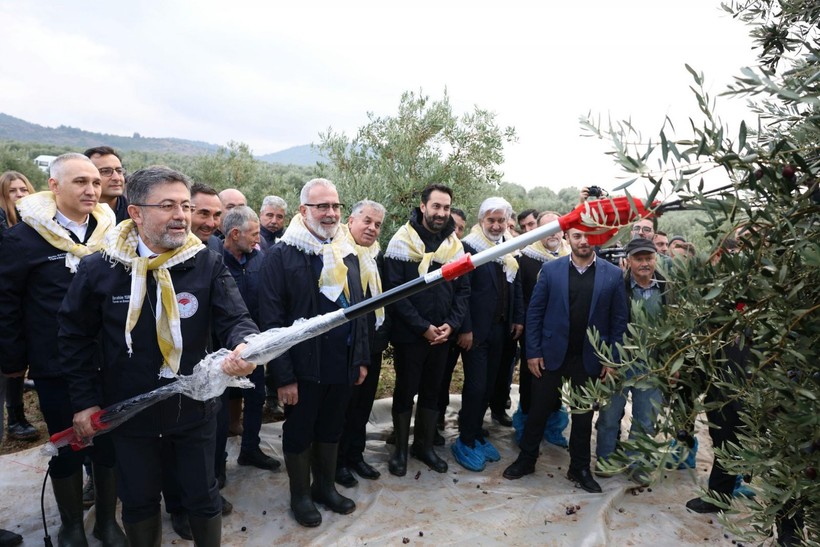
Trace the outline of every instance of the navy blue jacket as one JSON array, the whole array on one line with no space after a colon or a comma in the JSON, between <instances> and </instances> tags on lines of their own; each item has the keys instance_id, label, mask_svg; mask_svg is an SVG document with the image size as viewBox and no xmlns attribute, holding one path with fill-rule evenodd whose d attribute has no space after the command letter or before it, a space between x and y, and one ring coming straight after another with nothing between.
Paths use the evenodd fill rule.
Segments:
<instances>
[{"instance_id":1,"label":"navy blue jacket","mask_svg":"<svg viewBox=\"0 0 820 547\"><path fill-rule=\"evenodd\" d=\"M465 276L446 283L441 283L397 302L387 307L391 318L390 339L394 344L407 344L419 342L431 324L437 326L446 323L452 327L454 333L458 331L468 310L470 290ZM385 258L384 263L383 289L388 290L419 277L419 263ZM434 252L438 247L456 228L451 217L441 233L434 234L426 230L421 223L421 213L417 207L411 215L411 224L424 242L426 252ZM439 269L443 265L432 261L429 272Z\"/></svg>"},{"instance_id":2,"label":"navy blue jacket","mask_svg":"<svg viewBox=\"0 0 820 547\"><path fill-rule=\"evenodd\" d=\"M255 249L250 253L245 254L246 263L242 264L227 250L223 248L223 258L225 265L233 277L252 318L257 325L259 324L259 282L260 280L264 253Z\"/></svg>"},{"instance_id":3,"label":"navy blue jacket","mask_svg":"<svg viewBox=\"0 0 820 547\"><path fill-rule=\"evenodd\" d=\"M569 270L572 266L568 255L544 264L530 300L526 322L526 358L543 358L546 370L558 370L563 363L568 349L570 322L569 297ZM627 297L622 272L618 267L602 259L597 259L595 263L595 276L588 325L597 329L602 340L613 346L621 341L627 327L628 311ZM592 378L600 375L601 365L587 336L585 336L582 356L585 370Z\"/></svg>"},{"instance_id":4,"label":"navy blue jacket","mask_svg":"<svg viewBox=\"0 0 820 547\"><path fill-rule=\"evenodd\" d=\"M473 332L473 344L483 343L489 335L493 323L493 319L500 293L497 271L499 264L491 262L480 266L467 275L468 282L470 286L470 306L459 333ZM508 308L505 313L506 323L509 332L512 324L524 324L525 314L520 271L515 277L512 283L508 283ZM474 255L478 252L468 244L464 244L464 251Z\"/></svg>"},{"instance_id":5,"label":"navy blue jacket","mask_svg":"<svg viewBox=\"0 0 820 547\"><path fill-rule=\"evenodd\" d=\"M292 246L279 242L266 252L263 261L259 292L260 330L289 326L298 319L311 318L319 314L319 299L328 299L319 292L318 279L309 255ZM281 387L300 381L320 382L321 378L320 372L323 359L345 359L350 385L359 378L359 366L370 366L367 319L363 317L335 329L351 329L350 345L345 348L332 348L335 354L323 355L323 340L328 338L328 333L304 341L294 346L271 362L276 386ZM351 305L360 302L363 298L358 262L356 255L349 255L343 259L348 268L348 280Z\"/></svg>"},{"instance_id":6,"label":"navy blue jacket","mask_svg":"<svg viewBox=\"0 0 820 547\"><path fill-rule=\"evenodd\" d=\"M148 273L146 295L138 322L132 332L133 356L128 354L124 332L132 279L121 263L113 266L99 252L83 259L59 311L59 368L69 385L72 407L76 412L98 405L102 407L151 391L174 380L158 377L163 360L157 341L153 308L156 303L156 286L152 273ZM217 254L204 249L190 259L169 269L179 305L183 345L179 373L190 376L194 366L206 355L212 331L223 347L233 348L258 330L249 315L232 277ZM207 421L218 407L212 402L199 402L179 394L149 407L121 426L120 431L152 435ZM102 355L101 367L103 394L101 399L95 387L97 370L93 356L99 345Z\"/></svg>"},{"instance_id":7,"label":"navy blue jacket","mask_svg":"<svg viewBox=\"0 0 820 547\"><path fill-rule=\"evenodd\" d=\"M0 250L0 367L7 374L25 371L29 366L29 378L57 378L61 373L58 364L57 331L57 311L74 276L65 265L65 252L55 248L26 223L20 222L6 231Z\"/></svg>"}]
</instances>

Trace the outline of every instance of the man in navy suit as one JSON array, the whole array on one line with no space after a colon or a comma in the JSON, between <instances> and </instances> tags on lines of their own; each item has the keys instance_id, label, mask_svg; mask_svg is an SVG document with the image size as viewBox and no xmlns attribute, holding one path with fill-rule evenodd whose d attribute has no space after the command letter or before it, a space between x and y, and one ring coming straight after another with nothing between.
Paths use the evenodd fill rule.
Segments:
<instances>
[{"instance_id":1,"label":"man in navy suit","mask_svg":"<svg viewBox=\"0 0 820 547\"><path fill-rule=\"evenodd\" d=\"M612 369L602 367L587 336L587 329L595 328L602 340L612 346L621 340L627 326L628 308L626 292L620 269L604 260L598 260L583 231L571 229L567 232L572 254L544 264L532 295L526 321L526 352L528 368L532 373L532 401L517 460L504 471L504 478L515 479L533 473L547 416L559 408L561 401L561 386L565 378L570 379L573 389L583 385L590 379L603 378L613 373ZM570 462L567 478L588 492L602 492L590 471L590 445L593 411L573 414L569 446Z\"/></svg>"},{"instance_id":2,"label":"man in navy suit","mask_svg":"<svg viewBox=\"0 0 820 547\"><path fill-rule=\"evenodd\" d=\"M482 423L494 392L497 374L509 375L509 360L505 359L501 370L504 346L507 339L517 340L523 330L524 311L521 280L518 274L518 262L509 254L478 267L466 277L470 286L470 305L460 330L458 345L463 349L464 379L461 410L459 414L459 437L451 448L456 461L465 468L474 471L482 471L487 461L493 462L501 460L498 451L483 435ZM479 222L462 241L466 252L475 254L499 244L509 237L507 230L508 222L512 215L512 206L501 197L491 197L483 201L479 210Z\"/></svg>"}]
</instances>

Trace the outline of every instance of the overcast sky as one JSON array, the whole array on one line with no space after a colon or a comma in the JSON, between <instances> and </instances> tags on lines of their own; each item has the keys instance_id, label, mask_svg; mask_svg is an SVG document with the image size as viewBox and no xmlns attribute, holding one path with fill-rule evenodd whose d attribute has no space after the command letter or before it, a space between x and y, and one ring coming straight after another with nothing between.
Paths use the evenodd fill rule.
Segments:
<instances>
[{"instance_id":1,"label":"overcast sky","mask_svg":"<svg viewBox=\"0 0 820 547\"><path fill-rule=\"evenodd\" d=\"M682 125L697 112L684 62L704 72L713 96L722 91L741 67L755 64L747 27L720 11L719 0L690 0L683 2L589 0L553 6L546 2L495 2L415 1L402 10L386 2L300 2L200 1L85 2L0 0L4 33L0 61L0 111L45 126L67 125L110 134L186 138L221 144L234 140L248 143L257 155L318 141L318 134L331 127L352 136L367 120L367 111L382 116L396 114L402 92L412 89L440 99L446 87L457 114L471 111L475 105L496 113L499 124L516 126L520 141L505 147L504 179L528 187L615 186L618 174L600 141L582 137L578 117L590 112L615 119L630 118L648 135L656 134L666 114ZM723 116L733 123L745 115L742 101L721 100Z\"/></svg>"}]
</instances>

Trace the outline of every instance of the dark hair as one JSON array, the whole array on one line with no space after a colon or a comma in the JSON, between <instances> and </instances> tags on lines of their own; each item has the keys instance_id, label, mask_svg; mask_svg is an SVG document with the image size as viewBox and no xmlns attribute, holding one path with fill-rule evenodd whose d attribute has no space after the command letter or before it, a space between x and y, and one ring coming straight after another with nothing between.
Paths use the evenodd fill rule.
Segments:
<instances>
[{"instance_id":1,"label":"dark hair","mask_svg":"<svg viewBox=\"0 0 820 547\"><path fill-rule=\"evenodd\" d=\"M522 221L531 215L537 219L539 214L537 210L533 209L525 209L517 215L517 221L520 226Z\"/></svg>"},{"instance_id":2,"label":"dark hair","mask_svg":"<svg viewBox=\"0 0 820 547\"><path fill-rule=\"evenodd\" d=\"M453 195L452 189L445 185L437 183L434 183L429 185L422 191L421 196L421 202L425 204L429 201L430 196L433 191L437 191L445 193L450 196L452 201Z\"/></svg>"},{"instance_id":3,"label":"dark hair","mask_svg":"<svg viewBox=\"0 0 820 547\"><path fill-rule=\"evenodd\" d=\"M192 199L194 195L201 194L211 195L214 196L218 196L218 192L212 187L202 183L197 182L192 184L190 188Z\"/></svg>"},{"instance_id":4,"label":"dark hair","mask_svg":"<svg viewBox=\"0 0 820 547\"><path fill-rule=\"evenodd\" d=\"M187 176L180 172L164 166L151 166L137 171L128 176L127 180L129 201L135 204L144 204L152 189L157 186L172 183L183 183L190 191L191 187L191 181Z\"/></svg>"},{"instance_id":5,"label":"dark hair","mask_svg":"<svg viewBox=\"0 0 820 547\"><path fill-rule=\"evenodd\" d=\"M462 209L458 208L451 208L450 211L451 215L456 215L460 217L466 222L467 218L466 219L466 214Z\"/></svg>"},{"instance_id":6,"label":"dark hair","mask_svg":"<svg viewBox=\"0 0 820 547\"><path fill-rule=\"evenodd\" d=\"M88 149L82 154L89 158L95 155L105 156L108 155L113 155L122 161L121 156L112 148L108 146L101 146Z\"/></svg>"},{"instance_id":7,"label":"dark hair","mask_svg":"<svg viewBox=\"0 0 820 547\"><path fill-rule=\"evenodd\" d=\"M666 232L660 231L655 231L655 236L667 236L668 238L668 234Z\"/></svg>"}]
</instances>

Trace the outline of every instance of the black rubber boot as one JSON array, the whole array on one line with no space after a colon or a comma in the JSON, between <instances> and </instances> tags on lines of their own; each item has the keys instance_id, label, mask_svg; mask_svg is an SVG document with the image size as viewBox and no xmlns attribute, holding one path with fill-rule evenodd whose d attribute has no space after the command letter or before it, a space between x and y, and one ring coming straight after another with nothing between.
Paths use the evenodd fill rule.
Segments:
<instances>
[{"instance_id":1,"label":"black rubber boot","mask_svg":"<svg viewBox=\"0 0 820 547\"><path fill-rule=\"evenodd\" d=\"M189 521L194 543L196 547L217 547L221 546L222 517L221 513L209 518L190 516Z\"/></svg>"},{"instance_id":2,"label":"black rubber boot","mask_svg":"<svg viewBox=\"0 0 820 547\"><path fill-rule=\"evenodd\" d=\"M417 406L414 433L414 441L412 451L413 456L428 465L430 468L439 473L445 473L448 468L447 463L437 455L434 449L434 437L436 433L436 421L439 414L437 410L425 409Z\"/></svg>"},{"instance_id":3,"label":"black rubber boot","mask_svg":"<svg viewBox=\"0 0 820 547\"><path fill-rule=\"evenodd\" d=\"M349 514L355 511L356 506L354 501L338 493L335 486L336 466L338 451L338 443L314 443L312 464L313 472L313 484L311 490L313 501L323 504L329 509L340 514Z\"/></svg>"},{"instance_id":4,"label":"black rubber boot","mask_svg":"<svg viewBox=\"0 0 820 547\"><path fill-rule=\"evenodd\" d=\"M285 464L289 479L290 496L291 498L290 505L295 518L300 525L308 527L315 527L320 525L322 521L321 515L314 504L311 496L310 473L311 475L310 463L311 449L309 448L301 453L296 454L284 453Z\"/></svg>"},{"instance_id":5,"label":"black rubber boot","mask_svg":"<svg viewBox=\"0 0 820 547\"><path fill-rule=\"evenodd\" d=\"M130 524L126 522L124 525L125 531L131 546L138 547L160 547L162 535L161 516L159 512L153 516L140 522Z\"/></svg>"},{"instance_id":6,"label":"black rubber boot","mask_svg":"<svg viewBox=\"0 0 820 547\"><path fill-rule=\"evenodd\" d=\"M9 437L16 440L32 441L38 439L40 435L36 428L29 423L25 417L23 405L18 405L11 407L6 407L8 412L8 424L7 429Z\"/></svg>"},{"instance_id":7,"label":"black rubber boot","mask_svg":"<svg viewBox=\"0 0 820 547\"><path fill-rule=\"evenodd\" d=\"M128 542L124 533L117 522L116 517L117 495L115 469L93 464L93 470L95 490L95 523L93 531L93 536L101 541L105 547L128 547Z\"/></svg>"},{"instance_id":8,"label":"black rubber boot","mask_svg":"<svg viewBox=\"0 0 820 547\"><path fill-rule=\"evenodd\" d=\"M57 479L52 476L51 481L61 520L61 524L58 534L58 545L67 547L80 546L84 547L88 545L84 529L82 496L83 480L82 469L73 475L66 478Z\"/></svg>"},{"instance_id":9,"label":"black rubber boot","mask_svg":"<svg viewBox=\"0 0 820 547\"><path fill-rule=\"evenodd\" d=\"M395 450L388 463L390 473L396 476L406 476L407 466L409 433L412 410L393 416L394 430L396 439L395 444Z\"/></svg>"}]
</instances>

